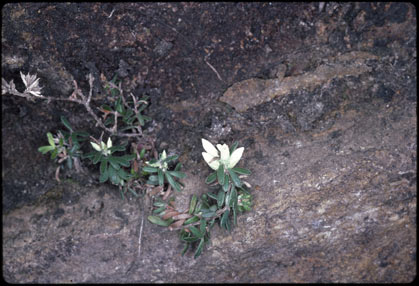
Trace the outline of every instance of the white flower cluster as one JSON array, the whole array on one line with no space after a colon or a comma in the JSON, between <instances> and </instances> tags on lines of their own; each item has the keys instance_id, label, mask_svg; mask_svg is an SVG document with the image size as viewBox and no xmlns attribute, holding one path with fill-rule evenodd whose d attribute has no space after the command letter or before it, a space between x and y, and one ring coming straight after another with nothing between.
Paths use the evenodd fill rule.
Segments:
<instances>
[{"instance_id":1,"label":"white flower cluster","mask_svg":"<svg viewBox=\"0 0 419 286\"><path fill-rule=\"evenodd\" d=\"M34 75L30 75L29 73L26 75L25 75L21 72L20 71L20 75L24 84L26 88L25 92L23 93L29 93L37 97L42 97L41 91L42 87L39 86L39 79L36 74Z\"/></svg>"},{"instance_id":2,"label":"white flower cluster","mask_svg":"<svg viewBox=\"0 0 419 286\"><path fill-rule=\"evenodd\" d=\"M103 141L100 143L100 147L97 143L91 142L90 142L93 148L98 151L101 152L102 152L103 155L106 156L112 153L111 152L109 149L112 147L112 142L110 137L109 136L106 146L105 143Z\"/></svg>"},{"instance_id":3,"label":"white flower cluster","mask_svg":"<svg viewBox=\"0 0 419 286\"><path fill-rule=\"evenodd\" d=\"M202 138L202 143L203 147L206 152L202 152L202 156L209 166L214 170L218 170L220 163L224 165L225 169L230 169L234 167L238 163L242 156L245 147L241 147L234 150L231 155L230 153L228 145L224 144L223 145L219 144L216 145L218 149L218 151L214 145L207 140Z\"/></svg>"}]
</instances>

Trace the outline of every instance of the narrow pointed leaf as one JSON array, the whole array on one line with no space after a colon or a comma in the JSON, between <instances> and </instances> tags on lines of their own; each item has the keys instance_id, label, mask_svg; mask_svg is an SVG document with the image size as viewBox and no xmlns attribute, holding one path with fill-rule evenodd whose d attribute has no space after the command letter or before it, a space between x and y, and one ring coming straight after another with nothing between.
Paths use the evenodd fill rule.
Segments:
<instances>
[{"instance_id":1,"label":"narrow pointed leaf","mask_svg":"<svg viewBox=\"0 0 419 286\"><path fill-rule=\"evenodd\" d=\"M167 180L172 187L177 191L180 192L181 190L180 186L179 185L173 178L170 174L166 172L167 173L164 173L167 179Z\"/></svg>"},{"instance_id":2,"label":"narrow pointed leaf","mask_svg":"<svg viewBox=\"0 0 419 286\"><path fill-rule=\"evenodd\" d=\"M205 235L199 231L195 226L191 226L187 228L189 228L189 229L195 237L201 238Z\"/></svg>"},{"instance_id":3,"label":"narrow pointed leaf","mask_svg":"<svg viewBox=\"0 0 419 286\"><path fill-rule=\"evenodd\" d=\"M250 170L238 167L235 167L231 169L233 171L238 174L245 175L250 175L251 173L251 171Z\"/></svg>"},{"instance_id":4,"label":"narrow pointed leaf","mask_svg":"<svg viewBox=\"0 0 419 286\"><path fill-rule=\"evenodd\" d=\"M55 147L49 145L47 146L42 146L38 148L38 151L42 153L42 154L46 154L46 153L55 149Z\"/></svg>"},{"instance_id":5,"label":"narrow pointed leaf","mask_svg":"<svg viewBox=\"0 0 419 286\"><path fill-rule=\"evenodd\" d=\"M193 223L194 223L200 220L199 217L195 216L192 217L186 220L185 221L183 224L186 225Z\"/></svg>"},{"instance_id":6,"label":"narrow pointed leaf","mask_svg":"<svg viewBox=\"0 0 419 286\"><path fill-rule=\"evenodd\" d=\"M217 175L218 183L221 185L225 184L224 183L224 165L222 164L221 163L217 171Z\"/></svg>"},{"instance_id":7,"label":"narrow pointed leaf","mask_svg":"<svg viewBox=\"0 0 419 286\"><path fill-rule=\"evenodd\" d=\"M154 173L157 172L158 168L155 167L145 166L143 167L143 171L150 173Z\"/></svg>"},{"instance_id":8,"label":"narrow pointed leaf","mask_svg":"<svg viewBox=\"0 0 419 286\"><path fill-rule=\"evenodd\" d=\"M169 174L173 176L181 179L186 177L186 174L182 172L178 171L168 171Z\"/></svg>"},{"instance_id":9,"label":"narrow pointed leaf","mask_svg":"<svg viewBox=\"0 0 419 286\"><path fill-rule=\"evenodd\" d=\"M47 134L48 141L50 145L51 146L55 147L55 143L53 139L53 135L49 132Z\"/></svg>"},{"instance_id":10,"label":"narrow pointed leaf","mask_svg":"<svg viewBox=\"0 0 419 286\"><path fill-rule=\"evenodd\" d=\"M200 242L197 248L195 253L194 258L195 259L201 255L204 245L204 239L203 237L200 241Z\"/></svg>"},{"instance_id":11,"label":"narrow pointed leaf","mask_svg":"<svg viewBox=\"0 0 419 286\"><path fill-rule=\"evenodd\" d=\"M148 216L148 219L151 223L166 227L170 225L173 221L173 219L164 220L158 216Z\"/></svg>"},{"instance_id":12,"label":"narrow pointed leaf","mask_svg":"<svg viewBox=\"0 0 419 286\"><path fill-rule=\"evenodd\" d=\"M234 142L232 146L230 148L230 154L231 154L235 151L238 146L238 142L236 142L238 141Z\"/></svg>"},{"instance_id":13,"label":"narrow pointed leaf","mask_svg":"<svg viewBox=\"0 0 419 286\"><path fill-rule=\"evenodd\" d=\"M70 124L67 119L63 116L60 117L61 121L66 128L70 131L73 132L73 130Z\"/></svg>"},{"instance_id":14,"label":"narrow pointed leaf","mask_svg":"<svg viewBox=\"0 0 419 286\"><path fill-rule=\"evenodd\" d=\"M217 173L215 172L212 173L207 177L205 182L206 184L210 184L214 182L215 181L217 177Z\"/></svg>"},{"instance_id":15,"label":"narrow pointed leaf","mask_svg":"<svg viewBox=\"0 0 419 286\"><path fill-rule=\"evenodd\" d=\"M182 256L184 256L184 255L187 251L189 248L190 243L185 243L185 245L181 253Z\"/></svg>"},{"instance_id":16,"label":"narrow pointed leaf","mask_svg":"<svg viewBox=\"0 0 419 286\"><path fill-rule=\"evenodd\" d=\"M160 186L163 186L164 182L164 176L162 171L159 167L157 170L158 177L158 181Z\"/></svg>"},{"instance_id":17,"label":"narrow pointed leaf","mask_svg":"<svg viewBox=\"0 0 419 286\"><path fill-rule=\"evenodd\" d=\"M188 212L189 214L193 214L194 211L196 206L197 200L197 196L194 194L192 197L190 204L189 210Z\"/></svg>"},{"instance_id":18,"label":"narrow pointed leaf","mask_svg":"<svg viewBox=\"0 0 419 286\"><path fill-rule=\"evenodd\" d=\"M224 202L225 196L225 192L222 190L221 189L218 193L217 198L217 202L218 208L221 208Z\"/></svg>"},{"instance_id":19,"label":"narrow pointed leaf","mask_svg":"<svg viewBox=\"0 0 419 286\"><path fill-rule=\"evenodd\" d=\"M241 185L241 182L239 178L235 172L230 169L228 169L228 171L232 180L235 186L236 185L238 187L242 186Z\"/></svg>"}]
</instances>

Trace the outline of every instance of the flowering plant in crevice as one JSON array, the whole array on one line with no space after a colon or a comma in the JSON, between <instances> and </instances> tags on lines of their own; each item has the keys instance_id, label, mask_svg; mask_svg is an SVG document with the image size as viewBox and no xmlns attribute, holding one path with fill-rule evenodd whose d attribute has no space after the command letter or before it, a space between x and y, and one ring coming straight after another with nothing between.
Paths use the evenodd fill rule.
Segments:
<instances>
[{"instance_id":1,"label":"flowering plant in crevice","mask_svg":"<svg viewBox=\"0 0 419 286\"><path fill-rule=\"evenodd\" d=\"M183 256L190 247L195 248L195 258L201 255L205 245L210 241L210 232L216 223L229 232L237 223L237 213L251 210L252 197L249 191L251 185L241 178L251 174L249 170L236 166L243 155L244 147L237 148L237 142L230 147L225 144L216 144L216 147L204 138L201 143L205 151L202 155L205 161L213 171L205 181L213 190L200 196L193 194L186 211L177 211L174 204L174 197L170 197L172 190L181 191L184 185L179 181L187 176L181 170L182 165L175 162L179 156L172 154L167 155L165 150L159 154L154 146L153 136L146 137L142 130L146 123L152 119L143 114L148 104L146 95L139 99L131 93L129 98L124 95L121 84L116 78L108 82L103 75L104 88L107 93L104 104L93 109L93 76L89 73L88 78L90 89L85 95L74 80L74 90L69 97L57 97L43 95L38 76L34 75L19 73L26 89L22 92L18 91L12 80L8 82L2 78L2 95L9 94L25 98L31 101L39 100L72 102L84 106L88 114L95 120L97 129L103 129L99 139L94 138L85 132L75 131L66 118L61 115L61 123L66 127L67 131L60 130L54 135L48 131L47 136L49 145L39 147L38 151L44 154L51 152L51 159L58 161L59 165L56 171L56 178L59 182L59 171L65 162L70 169L74 166L77 172L83 171L81 159L89 159L94 165L99 164L99 183L111 182L119 188L122 198L127 191L139 198L138 191L151 197L154 209L148 219L152 223L179 231L180 240L184 243ZM89 146L94 150L83 155L82 144L90 138ZM144 218L142 214L139 238L139 249L141 249L141 238ZM101 141L105 131L109 134L106 141ZM131 150L126 150L129 142L131 142ZM101 112L99 117L94 110Z\"/></svg>"},{"instance_id":2,"label":"flowering plant in crevice","mask_svg":"<svg viewBox=\"0 0 419 286\"><path fill-rule=\"evenodd\" d=\"M217 144L216 147L205 139L201 139L204 151L202 155L205 161L214 172L207 177L205 182L210 185L215 186L215 192L211 192L204 194L200 197L193 195L189 205L189 209L182 212L177 211L171 201L167 202L159 201L154 202L154 214L148 217L149 221L158 225L167 227L171 230L180 230L179 235L181 241L185 244L182 253L183 256L190 247L196 246L195 251L194 258L200 256L205 246L210 240L210 232L217 221L222 229L223 228L229 231L237 224L237 213L251 210L252 197L249 192L250 184L240 179L252 173L248 170L243 168L235 167L240 160L244 151L244 147L237 148L238 142L234 143L230 148L225 144Z\"/></svg>"}]
</instances>

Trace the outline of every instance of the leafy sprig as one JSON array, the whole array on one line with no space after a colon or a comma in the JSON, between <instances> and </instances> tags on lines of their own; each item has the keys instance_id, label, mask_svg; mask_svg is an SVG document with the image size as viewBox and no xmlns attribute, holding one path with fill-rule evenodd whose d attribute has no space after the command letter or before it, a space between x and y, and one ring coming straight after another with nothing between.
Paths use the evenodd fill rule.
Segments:
<instances>
[{"instance_id":1,"label":"leafy sprig","mask_svg":"<svg viewBox=\"0 0 419 286\"><path fill-rule=\"evenodd\" d=\"M53 160L57 159L59 164L66 162L69 169L71 169L74 165L77 171L81 171L80 159L82 155L81 146L82 142L86 140L88 136L88 133L80 131L74 131L67 119L63 116L61 116L61 123L66 127L68 131L63 131L59 130L56 136L53 136L52 133L48 132L47 135L49 145L39 147L38 151L44 154L51 152L51 159ZM59 182L59 172L61 165L56 168L56 178Z\"/></svg>"},{"instance_id":2,"label":"leafy sprig","mask_svg":"<svg viewBox=\"0 0 419 286\"><path fill-rule=\"evenodd\" d=\"M148 217L149 221L160 226L167 227L171 230L180 230L179 237L185 245L181 255L184 255L190 247L196 246L195 250L194 259L200 256L205 246L210 240L210 232L217 221L222 229L223 228L229 231L237 224L237 213L251 210L252 198L248 188L249 184L244 181L242 182L240 178L251 174L249 170L235 166L238 162L243 154L244 148L237 148L238 143L233 144L230 149L226 144L221 145L217 144L218 151L208 140L202 139L203 147L208 152L203 152L204 159L212 169L216 170L207 177L206 184L214 184L218 187L216 192L210 192L199 197L193 195L190 202L188 210L181 212L177 211L171 203L166 204L160 201L155 203L154 215ZM164 169L164 164L161 159L159 162L154 163Z\"/></svg>"}]
</instances>

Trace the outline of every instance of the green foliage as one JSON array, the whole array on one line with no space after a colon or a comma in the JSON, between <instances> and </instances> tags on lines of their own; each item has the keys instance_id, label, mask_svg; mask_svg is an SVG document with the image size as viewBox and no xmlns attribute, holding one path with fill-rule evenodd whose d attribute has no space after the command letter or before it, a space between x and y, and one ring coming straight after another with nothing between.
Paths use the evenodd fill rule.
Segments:
<instances>
[{"instance_id":1,"label":"green foliage","mask_svg":"<svg viewBox=\"0 0 419 286\"><path fill-rule=\"evenodd\" d=\"M38 151L44 154L51 152L51 159L53 160L57 159L58 163L62 164L66 162L68 168L71 169L74 165L74 161L82 155L82 153L80 149L82 142L86 140L88 136L87 132L74 131L67 119L63 116L61 116L61 123L66 127L68 131L63 131L59 130L56 136L53 136L52 133L48 132L47 135L49 145L39 147Z\"/></svg>"},{"instance_id":2,"label":"green foliage","mask_svg":"<svg viewBox=\"0 0 419 286\"><path fill-rule=\"evenodd\" d=\"M186 174L180 171L181 165L179 162L173 170L169 170L169 163L174 161L178 159L178 155L174 155L167 157L165 150L159 155L159 159L154 159L147 162L147 166L143 167L143 171L150 174L147 184L163 186L165 182L166 182L177 191L180 192L182 185L175 178L181 179L185 178Z\"/></svg>"},{"instance_id":3,"label":"green foliage","mask_svg":"<svg viewBox=\"0 0 419 286\"><path fill-rule=\"evenodd\" d=\"M251 210L252 196L249 191L249 184L241 179L251 174L249 170L236 166L243 154L244 147L238 148L238 141L229 147L225 144L213 144L202 138L202 144L205 152L201 152L205 161L213 171L205 180L206 184L211 185L212 191L200 196L192 195L188 209L180 212L175 208L171 190L181 191L184 185L179 181L187 176L181 171L182 165L176 162L178 155L167 156L165 149L159 155L154 148L154 142L147 146L143 146L144 142L130 142L130 138L143 136L141 127L152 119L142 113L148 105L148 97L137 98L133 95L129 98L124 97L120 82L116 76L111 81L106 83L104 87L108 96L106 102L99 109L102 113L103 121L94 114L90 106L91 90L89 96L80 95L83 104L96 121L98 126L111 134L106 143L102 141L102 136L97 140L85 132L75 131L66 118L61 117L61 122L67 130L58 132L55 136L51 133L47 133L48 145L42 146L37 149L43 154L51 153L51 159L56 160L60 163L67 162L68 167L79 166L81 159L88 159L99 168L99 183L109 182L118 186L122 197L128 191L135 196L139 196L136 190L148 194L154 198L152 213L147 216L148 221L159 226L179 231L179 238L184 244L182 256L190 249L194 249L194 258L199 257L211 238L211 231L216 224L227 231L231 231L237 224L237 214ZM40 87L25 90L27 97L31 95L42 98L47 98L40 94ZM81 147L89 136L92 140L89 146L94 149L87 154L83 154ZM36 76L21 76L26 86L31 82L37 83ZM114 145L111 136L125 138L118 144ZM15 92L12 82L6 86L8 92ZM92 89L93 77L89 76L89 83ZM129 141L132 147L131 152L127 149ZM151 158L151 154L155 154L155 158ZM69 101L77 100L70 97ZM56 175L58 180L58 169Z\"/></svg>"},{"instance_id":4,"label":"green foliage","mask_svg":"<svg viewBox=\"0 0 419 286\"><path fill-rule=\"evenodd\" d=\"M250 211L252 198L246 186L248 184L242 182L239 177L252 174L249 170L234 166L240 158L242 152L241 150L239 156L231 157L224 155L226 159L218 164L214 164L207 156L216 156L215 150L208 146L209 141L204 143L209 155L203 155L205 160L212 168L216 166L219 167L207 177L205 181L208 184L216 184L217 187L215 192L210 192L199 197L193 195L190 201L189 208L186 212L180 213L175 210L170 204L166 204L159 202L154 205L156 208L153 216L149 216L149 221L160 226L167 227L171 229L180 229L179 238L185 245L181 254L184 255L191 247L195 247L194 259L201 255L205 245L210 241L210 232L214 225L218 222L219 226L229 232L237 223L237 215L239 212ZM158 179L159 174L158 170L165 169L163 155L160 159L152 162L152 166L146 168L146 170L157 174L154 179L156 184L161 183ZM236 142L228 151L233 155L238 145ZM221 150L226 150L226 146L219 145Z\"/></svg>"}]
</instances>

